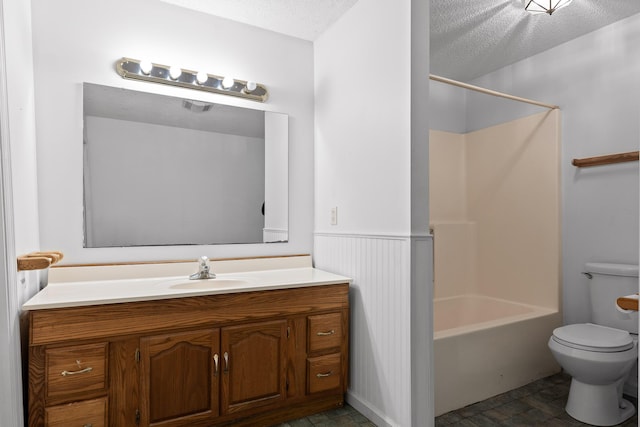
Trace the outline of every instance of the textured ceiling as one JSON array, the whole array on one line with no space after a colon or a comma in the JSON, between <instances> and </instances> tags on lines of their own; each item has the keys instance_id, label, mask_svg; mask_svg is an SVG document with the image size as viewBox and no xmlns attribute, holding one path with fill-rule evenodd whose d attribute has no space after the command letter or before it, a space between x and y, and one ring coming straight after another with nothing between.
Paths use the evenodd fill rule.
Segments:
<instances>
[{"instance_id":1,"label":"textured ceiling","mask_svg":"<svg viewBox=\"0 0 640 427\"><path fill-rule=\"evenodd\" d=\"M617 21L640 12L640 0L575 0L569 5L550 16L546 14L532 15L524 10L525 0L430 0L431 28L431 73L462 81L468 81L563 43ZM312 41L352 6L358 0L160 0L173 4L296 37Z\"/></svg>"},{"instance_id":2,"label":"textured ceiling","mask_svg":"<svg viewBox=\"0 0 640 427\"><path fill-rule=\"evenodd\" d=\"M307 40L312 41L349 9L358 0L160 0L165 2L217 16Z\"/></svg>"},{"instance_id":3,"label":"textured ceiling","mask_svg":"<svg viewBox=\"0 0 640 427\"><path fill-rule=\"evenodd\" d=\"M431 0L431 38L431 73L461 81L468 81L546 50L624 18L640 12L640 0L575 0L569 5L550 16L546 14L532 15L524 11L524 0Z\"/></svg>"}]
</instances>

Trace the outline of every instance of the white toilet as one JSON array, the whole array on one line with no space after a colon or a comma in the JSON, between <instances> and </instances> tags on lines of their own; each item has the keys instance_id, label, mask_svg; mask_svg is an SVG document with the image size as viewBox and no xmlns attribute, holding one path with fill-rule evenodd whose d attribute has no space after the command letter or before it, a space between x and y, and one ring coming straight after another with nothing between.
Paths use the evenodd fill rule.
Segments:
<instances>
[{"instance_id":1,"label":"white toilet","mask_svg":"<svg viewBox=\"0 0 640 427\"><path fill-rule=\"evenodd\" d=\"M635 407L628 401L622 398L623 388L632 368L637 365L638 355L638 312L628 313L618 309L616 303L618 297L638 293L638 265L599 263L586 263L586 274L589 278L591 317L592 323L568 325L555 329L548 344L555 359L572 378L570 391L566 408L567 413L578 421L599 426L609 426L621 423L635 414ZM632 378L630 383L637 387L637 378Z\"/></svg>"}]
</instances>

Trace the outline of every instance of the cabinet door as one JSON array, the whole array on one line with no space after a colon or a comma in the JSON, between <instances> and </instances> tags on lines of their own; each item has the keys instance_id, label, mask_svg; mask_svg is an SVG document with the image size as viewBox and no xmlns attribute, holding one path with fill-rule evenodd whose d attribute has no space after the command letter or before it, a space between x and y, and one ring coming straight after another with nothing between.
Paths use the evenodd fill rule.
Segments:
<instances>
[{"instance_id":1,"label":"cabinet door","mask_svg":"<svg viewBox=\"0 0 640 427\"><path fill-rule=\"evenodd\" d=\"M221 336L222 374L222 414L228 414L274 404L284 400L286 396L286 334L287 324L286 320L279 320L222 328Z\"/></svg>"},{"instance_id":2,"label":"cabinet door","mask_svg":"<svg viewBox=\"0 0 640 427\"><path fill-rule=\"evenodd\" d=\"M211 419L219 415L219 328L186 332L141 338L141 391L140 426L183 426L193 422Z\"/></svg>"}]
</instances>

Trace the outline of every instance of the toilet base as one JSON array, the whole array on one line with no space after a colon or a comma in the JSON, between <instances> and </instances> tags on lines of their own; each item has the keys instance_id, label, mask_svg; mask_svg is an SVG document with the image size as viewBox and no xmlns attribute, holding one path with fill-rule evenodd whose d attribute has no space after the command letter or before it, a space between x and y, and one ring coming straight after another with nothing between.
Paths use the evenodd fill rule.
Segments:
<instances>
[{"instance_id":1,"label":"toilet base","mask_svg":"<svg viewBox=\"0 0 640 427\"><path fill-rule=\"evenodd\" d=\"M573 378L566 407L566 412L573 418L582 422L598 426L612 426L623 422L633 416L635 412L635 408L632 403L622 398L622 386L624 382L624 378L616 383L605 385L601 385L585 384Z\"/></svg>"}]
</instances>

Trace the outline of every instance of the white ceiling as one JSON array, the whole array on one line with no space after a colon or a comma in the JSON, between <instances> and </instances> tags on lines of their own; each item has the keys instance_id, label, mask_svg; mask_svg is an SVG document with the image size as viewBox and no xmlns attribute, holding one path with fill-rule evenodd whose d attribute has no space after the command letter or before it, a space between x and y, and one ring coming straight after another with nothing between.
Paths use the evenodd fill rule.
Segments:
<instances>
[{"instance_id":1,"label":"white ceiling","mask_svg":"<svg viewBox=\"0 0 640 427\"><path fill-rule=\"evenodd\" d=\"M458 80L467 81L528 57L622 19L640 12L640 0L574 0L571 4L551 15L531 15L523 9L526 0L430 0L431 28L431 73ZM303 39L313 41L358 0L160 0L166 2Z\"/></svg>"},{"instance_id":2,"label":"white ceiling","mask_svg":"<svg viewBox=\"0 0 640 427\"><path fill-rule=\"evenodd\" d=\"M160 0L168 3L270 30L306 40L313 41L351 7L358 0Z\"/></svg>"}]
</instances>

